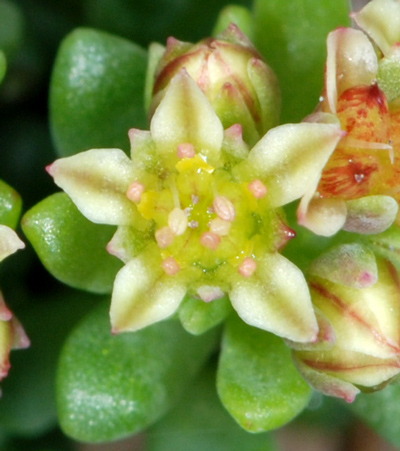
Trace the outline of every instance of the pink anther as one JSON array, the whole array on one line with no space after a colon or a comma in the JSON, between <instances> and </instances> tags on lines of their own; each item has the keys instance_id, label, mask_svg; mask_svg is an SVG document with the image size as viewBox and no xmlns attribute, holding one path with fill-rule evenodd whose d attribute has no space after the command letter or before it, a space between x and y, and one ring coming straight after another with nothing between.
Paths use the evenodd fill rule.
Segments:
<instances>
[{"instance_id":1,"label":"pink anther","mask_svg":"<svg viewBox=\"0 0 400 451\"><path fill-rule=\"evenodd\" d=\"M257 179L256 179L249 183L248 188L255 198L260 199L264 197L267 193L267 188L263 182Z\"/></svg>"},{"instance_id":2,"label":"pink anther","mask_svg":"<svg viewBox=\"0 0 400 451\"><path fill-rule=\"evenodd\" d=\"M130 185L126 194L127 198L136 203L140 203L142 195L145 189L144 185L142 183L135 181Z\"/></svg>"},{"instance_id":3,"label":"pink anther","mask_svg":"<svg viewBox=\"0 0 400 451\"><path fill-rule=\"evenodd\" d=\"M201 237L200 241L203 246L212 250L216 250L220 244L221 240L220 236L212 232L204 232Z\"/></svg>"},{"instance_id":4,"label":"pink anther","mask_svg":"<svg viewBox=\"0 0 400 451\"><path fill-rule=\"evenodd\" d=\"M196 154L193 144L189 143L183 143L179 145L178 148L177 154L179 158L193 158Z\"/></svg>"},{"instance_id":5,"label":"pink anther","mask_svg":"<svg viewBox=\"0 0 400 451\"><path fill-rule=\"evenodd\" d=\"M252 258L248 257L243 260L243 261L238 270L240 274L244 277L249 277L253 275L257 268L257 264L255 260Z\"/></svg>"},{"instance_id":6,"label":"pink anther","mask_svg":"<svg viewBox=\"0 0 400 451\"><path fill-rule=\"evenodd\" d=\"M172 230L167 226L165 226L155 232L155 238L159 247L163 249L171 245L174 240L175 236Z\"/></svg>"},{"instance_id":7,"label":"pink anther","mask_svg":"<svg viewBox=\"0 0 400 451\"><path fill-rule=\"evenodd\" d=\"M216 219L211 220L209 224L209 227L210 231L220 236L227 236L229 233L231 226L231 222L225 221L219 218L214 218Z\"/></svg>"},{"instance_id":8,"label":"pink anther","mask_svg":"<svg viewBox=\"0 0 400 451\"><path fill-rule=\"evenodd\" d=\"M231 201L227 197L223 196L216 196L213 203L213 208L218 217L223 220L231 222L235 219L236 215L235 207Z\"/></svg>"},{"instance_id":9,"label":"pink anther","mask_svg":"<svg viewBox=\"0 0 400 451\"><path fill-rule=\"evenodd\" d=\"M166 257L168 258L164 259L161 265L166 274L172 276L176 274L180 271L180 266L176 259L172 257Z\"/></svg>"}]
</instances>

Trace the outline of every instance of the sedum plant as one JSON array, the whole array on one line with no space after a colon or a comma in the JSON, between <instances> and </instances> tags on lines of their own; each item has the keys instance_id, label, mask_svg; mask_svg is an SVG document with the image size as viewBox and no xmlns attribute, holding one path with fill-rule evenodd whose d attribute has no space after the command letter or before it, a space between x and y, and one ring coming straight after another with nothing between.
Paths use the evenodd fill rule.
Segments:
<instances>
[{"instance_id":1,"label":"sedum plant","mask_svg":"<svg viewBox=\"0 0 400 451\"><path fill-rule=\"evenodd\" d=\"M62 190L31 206L22 219L22 229L45 267L57 280L85 292L105 295L95 301L88 294L90 313L67 335L57 366L57 404L60 426L69 437L84 442L109 442L146 430L153 434L145 446L153 451L170 449L157 435L178 426L189 436L199 427L210 427L210 416L232 433L224 440L216 436L212 445L232 449L241 441L257 449L275 449L271 434L264 434L305 416L317 397L336 397L353 405L352 412L363 417L398 445L400 436L387 425L397 397L396 377L400 370L399 315L398 132L398 29L400 3L396 0L375 0L352 16L362 30L348 29L348 1L255 2L251 11L241 7L227 7L217 20L214 35L194 43L170 37L165 46L152 43L148 52L130 40L90 28L77 28L62 41L54 66L50 90L51 133L59 157L46 170ZM3 255L23 245L12 230L1 225L8 246ZM9 354L11 322L5 321L4 357ZM203 449L210 446L202 436L196 448L188 439L183 449ZM378 413L369 417L363 408L376 400ZM188 388L192 393L189 406L182 397ZM394 393L392 401L383 393Z\"/></svg>"}]
</instances>

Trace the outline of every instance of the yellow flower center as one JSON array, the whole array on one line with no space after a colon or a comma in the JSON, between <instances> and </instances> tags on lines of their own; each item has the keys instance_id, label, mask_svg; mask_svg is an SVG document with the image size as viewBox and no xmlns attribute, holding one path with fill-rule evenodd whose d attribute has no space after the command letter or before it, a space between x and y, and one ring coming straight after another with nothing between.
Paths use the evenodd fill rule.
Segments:
<instances>
[{"instance_id":1,"label":"yellow flower center","mask_svg":"<svg viewBox=\"0 0 400 451\"><path fill-rule=\"evenodd\" d=\"M133 182L128 190L127 195L137 206L138 210L145 219L153 221L155 228L154 236L159 248L163 262L162 267L167 274L172 275L189 266L194 266L206 272L215 270L221 265L227 263L235 267L243 277L250 277L256 270L258 257L278 246L276 237L282 234L280 217L267 207L267 187L259 180L252 180L247 183L238 183L226 168L211 166L203 156L195 151L191 144L183 143L177 149L178 160L173 169L146 186L139 181Z\"/></svg>"}]
</instances>

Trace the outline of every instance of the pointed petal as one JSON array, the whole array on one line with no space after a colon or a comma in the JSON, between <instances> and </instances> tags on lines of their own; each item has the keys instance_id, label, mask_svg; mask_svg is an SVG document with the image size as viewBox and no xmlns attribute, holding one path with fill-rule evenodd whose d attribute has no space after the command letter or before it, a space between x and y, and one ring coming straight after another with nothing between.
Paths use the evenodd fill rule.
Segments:
<instances>
[{"instance_id":1,"label":"pointed petal","mask_svg":"<svg viewBox=\"0 0 400 451\"><path fill-rule=\"evenodd\" d=\"M315 341L318 331L318 326L312 306L308 287L302 272L288 260L279 254L269 254L259 261L256 272L251 278L239 278L233 281L231 290L229 295L233 306L243 320L250 325L266 330L293 341L304 342Z\"/></svg>"},{"instance_id":2,"label":"pointed petal","mask_svg":"<svg viewBox=\"0 0 400 451\"><path fill-rule=\"evenodd\" d=\"M314 310L317 320L319 329L318 334L317 340L314 342L304 343L300 343L296 342L286 339L285 342L289 347L295 350L302 351L308 350L313 351L320 351L329 350L333 348L336 340L336 336L334 328L329 320L319 309L314 306Z\"/></svg>"},{"instance_id":3,"label":"pointed petal","mask_svg":"<svg viewBox=\"0 0 400 451\"><path fill-rule=\"evenodd\" d=\"M57 160L48 167L48 172L53 176L55 183L69 195L83 215L93 222L114 225L126 225L131 224L140 217L134 204L125 196L129 186L134 180L133 164L121 149L93 149L70 157Z\"/></svg>"},{"instance_id":4,"label":"pointed petal","mask_svg":"<svg viewBox=\"0 0 400 451\"><path fill-rule=\"evenodd\" d=\"M337 246L324 253L320 257L313 261L309 269L310 274L326 279L332 282L359 289L369 287L375 284L378 279L378 269L374 253L367 247L357 243L351 243Z\"/></svg>"},{"instance_id":5,"label":"pointed petal","mask_svg":"<svg viewBox=\"0 0 400 451\"><path fill-rule=\"evenodd\" d=\"M4 225L0 225L0 261L1 261L8 256L20 249L24 249L25 245L19 238L15 232L15 231L8 227Z\"/></svg>"},{"instance_id":6,"label":"pointed petal","mask_svg":"<svg viewBox=\"0 0 400 451\"><path fill-rule=\"evenodd\" d=\"M160 154L166 157L171 155L175 156L179 145L187 142L192 143L197 151L210 158L210 163L214 164L218 160L223 138L223 128L221 123L208 100L196 83L184 69L182 71L172 79L164 97L153 116L150 129L154 141Z\"/></svg>"},{"instance_id":7,"label":"pointed petal","mask_svg":"<svg viewBox=\"0 0 400 451\"><path fill-rule=\"evenodd\" d=\"M362 10L357 13L353 13L352 17L360 28L362 28L375 42L381 50L384 55L388 54L391 46L400 40L400 4L398 1L388 0L374 0L365 6Z\"/></svg>"},{"instance_id":8,"label":"pointed petal","mask_svg":"<svg viewBox=\"0 0 400 451\"><path fill-rule=\"evenodd\" d=\"M354 232L364 234L377 234L383 232L392 225L396 218L399 206L393 197L376 195L377 196L369 196L358 199L351 200L346 202L348 211L346 220L343 229L350 232Z\"/></svg>"},{"instance_id":9,"label":"pointed petal","mask_svg":"<svg viewBox=\"0 0 400 451\"><path fill-rule=\"evenodd\" d=\"M336 102L341 93L350 87L364 85L369 85L375 80L378 69L378 61L373 46L365 34L358 30L347 28L340 28L328 34L327 47L326 88L328 100L331 112L336 113Z\"/></svg>"},{"instance_id":10,"label":"pointed petal","mask_svg":"<svg viewBox=\"0 0 400 451\"><path fill-rule=\"evenodd\" d=\"M239 165L237 171L239 178L245 178L249 180L259 178L267 185L271 206L279 206L284 205L302 196L317 185L323 168L342 136L342 132L339 126L335 124L319 123L301 123L299 124L288 124L277 127L269 131L256 145L250 152L247 161Z\"/></svg>"},{"instance_id":11,"label":"pointed petal","mask_svg":"<svg viewBox=\"0 0 400 451\"><path fill-rule=\"evenodd\" d=\"M325 236L331 236L338 232L344 225L347 213L347 208L345 203L342 199L324 198L315 197L316 192L320 179L320 174L314 178L314 183L309 185L307 190L302 198L297 211L298 223L318 235ZM338 118L332 114L321 112L316 112L306 117L303 122L330 124L340 127L340 122Z\"/></svg>"},{"instance_id":12,"label":"pointed petal","mask_svg":"<svg viewBox=\"0 0 400 451\"><path fill-rule=\"evenodd\" d=\"M186 286L180 281L179 276L167 276L161 268L160 262L153 262L143 257L139 257L126 264L116 276L112 298L110 314L113 332L133 331L138 330L169 317L177 310L186 293Z\"/></svg>"}]
</instances>

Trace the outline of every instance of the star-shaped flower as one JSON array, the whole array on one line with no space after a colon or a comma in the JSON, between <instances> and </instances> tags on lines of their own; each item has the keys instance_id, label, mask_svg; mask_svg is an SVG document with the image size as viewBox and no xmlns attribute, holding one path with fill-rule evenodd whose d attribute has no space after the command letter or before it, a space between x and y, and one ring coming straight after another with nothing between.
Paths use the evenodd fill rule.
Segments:
<instances>
[{"instance_id":1,"label":"star-shaped flower","mask_svg":"<svg viewBox=\"0 0 400 451\"><path fill-rule=\"evenodd\" d=\"M111 320L114 332L136 330L171 316L178 308L187 293L209 302L228 294L232 305L245 322L295 341L306 342L315 340L318 330L307 284L301 271L278 252L294 234L285 223L280 207L304 195L340 139L342 132L336 124L305 123L284 125L269 131L250 151L242 138L241 125L235 125L225 130L205 95L183 68L172 80L151 121L150 131L130 130L131 160L120 149L94 149L55 161L48 169L55 181L71 198L83 214L94 223L117 224L118 228L107 249L126 263L117 275L112 295ZM314 148L320 149L318 156L314 156Z\"/></svg>"}]
</instances>

